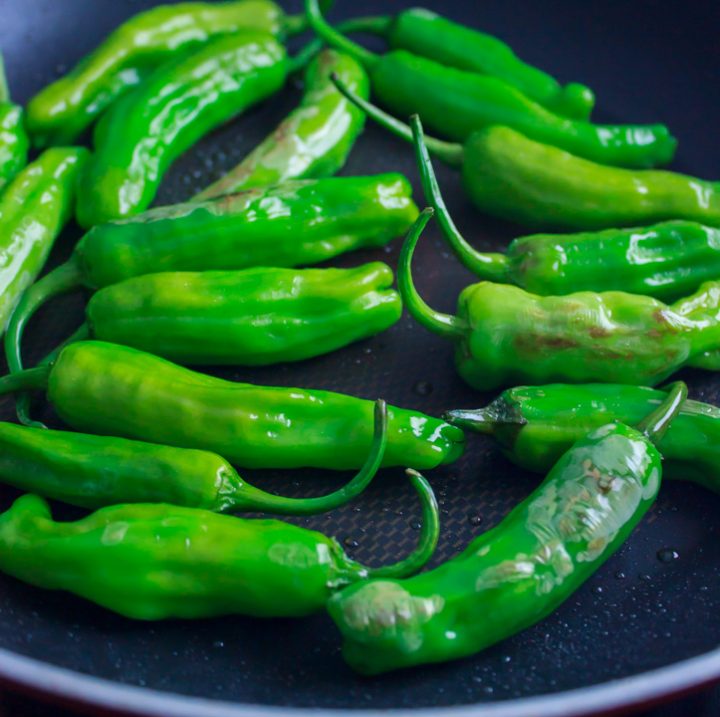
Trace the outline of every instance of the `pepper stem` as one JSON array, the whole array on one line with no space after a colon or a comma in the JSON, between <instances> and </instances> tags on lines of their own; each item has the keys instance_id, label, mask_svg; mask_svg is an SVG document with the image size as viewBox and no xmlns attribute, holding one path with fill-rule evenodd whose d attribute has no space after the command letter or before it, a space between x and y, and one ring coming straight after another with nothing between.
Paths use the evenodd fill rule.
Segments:
<instances>
[{"instance_id":1,"label":"pepper stem","mask_svg":"<svg viewBox=\"0 0 720 717\"><path fill-rule=\"evenodd\" d=\"M487 253L479 252L467 242L455 225L442 196L433 167L431 158L425 141L423 128L420 117L415 113L410 120L415 150L416 159L420 173L424 195L434 209L444 235L460 260L467 268L483 279L502 283L506 280L509 266L508 258L503 253Z\"/></svg>"},{"instance_id":2,"label":"pepper stem","mask_svg":"<svg viewBox=\"0 0 720 717\"><path fill-rule=\"evenodd\" d=\"M331 79L340 92L382 127L399 138L411 143L413 142L413 132L409 125L401 121L359 96L343 83L337 74L333 72ZM462 145L448 142L432 137L425 137L424 140L427 147L432 154L438 157L445 163L453 167L462 167L464 152Z\"/></svg>"},{"instance_id":3,"label":"pepper stem","mask_svg":"<svg viewBox=\"0 0 720 717\"><path fill-rule=\"evenodd\" d=\"M347 503L363 492L375 476L382 463L387 444L387 407L385 401L379 400L375 403L374 418L374 434L370 451L362 467L351 481L341 488L325 496L303 499L290 498L271 494L245 484L243 491L234 502L232 496L229 497L228 509L241 510L255 510L283 515L310 515L330 511Z\"/></svg>"},{"instance_id":4,"label":"pepper stem","mask_svg":"<svg viewBox=\"0 0 720 717\"><path fill-rule=\"evenodd\" d=\"M650 441L655 444L659 443L673 420L680 411L687 398L687 385L683 382L679 381L669 385L667 388L668 396L655 410L649 414L637 425L637 429Z\"/></svg>"},{"instance_id":5,"label":"pepper stem","mask_svg":"<svg viewBox=\"0 0 720 717\"><path fill-rule=\"evenodd\" d=\"M51 368L50 366L40 366L4 376L0 380L0 395L4 395L21 391L38 390L42 390L46 389Z\"/></svg>"},{"instance_id":6,"label":"pepper stem","mask_svg":"<svg viewBox=\"0 0 720 717\"><path fill-rule=\"evenodd\" d=\"M330 25L325 19L319 6L318 0L305 0L305 16L310 27L319 37L333 47L349 55L368 68L374 67L378 60L378 56L347 38Z\"/></svg>"},{"instance_id":7,"label":"pepper stem","mask_svg":"<svg viewBox=\"0 0 720 717\"><path fill-rule=\"evenodd\" d=\"M0 51L0 102L10 102L10 94L4 65L4 61L2 53Z\"/></svg>"},{"instance_id":8,"label":"pepper stem","mask_svg":"<svg viewBox=\"0 0 720 717\"><path fill-rule=\"evenodd\" d=\"M367 568L367 577L372 578L402 578L416 573L424 567L433 555L437 545L440 527L438 506L433 490L425 478L419 473L412 469L407 469L406 473L409 478L421 501L422 507L423 525L417 547L413 552L404 559L394 564L375 568Z\"/></svg>"},{"instance_id":9,"label":"pepper stem","mask_svg":"<svg viewBox=\"0 0 720 717\"><path fill-rule=\"evenodd\" d=\"M419 323L435 333L454 339L463 337L468 328L466 322L455 316L439 312L429 307L416 290L412 276L411 263L415 248L421 234L434 212L432 208L427 208L422 211L410 230L403 245L399 260L397 273L398 287L404 304L410 313Z\"/></svg>"}]
</instances>

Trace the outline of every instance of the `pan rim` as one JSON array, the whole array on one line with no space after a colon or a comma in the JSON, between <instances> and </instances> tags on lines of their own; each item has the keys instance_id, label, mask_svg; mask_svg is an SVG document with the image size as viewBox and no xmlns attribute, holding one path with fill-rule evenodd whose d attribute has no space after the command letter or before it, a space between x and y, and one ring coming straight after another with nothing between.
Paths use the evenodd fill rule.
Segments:
<instances>
[{"instance_id":1,"label":"pan rim","mask_svg":"<svg viewBox=\"0 0 720 717\"><path fill-rule=\"evenodd\" d=\"M110 712L141 717L223 717L278 717L282 715L306 715L322 713L323 717L380 717L389 713L396 717L436 717L441 714L453 717L563 717L569 714L579 717L621 711L637 706L648 706L720 681L720 646L708 652L656 669L598 684L540 696L477 704L417 708L345 709L314 707L294 707L246 704L185 695L126 684L78 672L0 648L0 681L10 688L43 697L60 699L67 703L106 710Z\"/></svg>"}]
</instances>

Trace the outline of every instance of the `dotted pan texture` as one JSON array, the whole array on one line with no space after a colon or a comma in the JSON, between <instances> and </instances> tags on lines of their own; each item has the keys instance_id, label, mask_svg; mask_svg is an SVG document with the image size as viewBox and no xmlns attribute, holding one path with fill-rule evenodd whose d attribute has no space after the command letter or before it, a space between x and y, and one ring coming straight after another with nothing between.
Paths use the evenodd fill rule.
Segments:
<instances>
[{"instance_id":1,"label":"dotted pan texture","mask_svg":"<svg viewBox=\"0 0 720 717\"><path fill-rule=\"evenodd\" d=\"M338 635L325 615L303 620L258 621L240 617L199 622L133 623L69 596L36 590L0 575L0 647L88 674L165 691L248 703L311 707L424 707L479 703L577 688L659 667L713 649L720 634L720 499L694 486L667 483L658 502L626 546L564 606L543 623L472 659L368 680L355 677L340 659ZM681 141L676 168L710 178L719 174L720 145L717 79L720 68L716 47L717 9L703 1L604 0L593 3L483 0L425 0L430 7L507 38L524 58L541 64L565 81L582 80L598 91L600 120L667 121ZM471 391L454 375L450 345L414 324L407 315L391 331L333 354L292 366L218 372L228 378L261 383L338 390L438 414L446 408L480 406L493 397ZM146 0L0 0L0 38L16 98L24 101L86 53L119 21L153 3ZM475 535L495 524L536 485L538 478L512 467L487 439L470 436L467 453L460 462L429 474L442 505L443 532L435 562L454 556ZM300 521L340 538L353 556L375 565L391 561L411 549L417 537L418 505L400 470L386 470L359 501L333 514ZM210 137L175 164L162 189L158 202L171 203L188 198L242 158L297 103L298 91L286 93ZM459 290L473 279L447 251L433 226L418 249L415 266L417 284L433 306L452 311ZM343 172L349 175L402 170L418 185L410 148L370 125ZM498 250L523 229L489 220L475 212L461 192L458 176L438 166L441 183L459 226L480 246ZM31 357L37 359L79 324L84 297L79 294L56 301L35 319L27 336ZM248 471L248 479L270 489L299 497L331 489L348 476L298 471L292 475ZM334 17L399 10L403 3L362 0L339 3ZM718 402L720 382L715 375L685 372L693 397ZM398 241L387 250L347 255L335 264L349 267L368 260L397 261ZM71 226L59 242L51 264L64 260L81 233ZM0 419L13 417L11 402L0 403ZM2 488L0 507L5 508L16 494ZM57 516L71 518L81 513L57 507ZM35 409L58 426L48 409Z\"/></svg>"}]
</instances>

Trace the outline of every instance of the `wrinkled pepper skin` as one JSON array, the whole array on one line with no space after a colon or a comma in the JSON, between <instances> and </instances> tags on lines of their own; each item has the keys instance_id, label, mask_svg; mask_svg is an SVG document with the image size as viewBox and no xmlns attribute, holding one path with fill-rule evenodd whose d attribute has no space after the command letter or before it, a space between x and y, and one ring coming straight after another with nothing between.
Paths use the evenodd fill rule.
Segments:
<instances>
[{"instance_id":1,"label":"wrinkled pepper skin","mask_svg":"<svg viewBox=\"0 0 720 717\"><path fill-rule=\"evenodd\" d=\"M275 35L281 34L285 20L281 8L269 0L240 0L233 2L190 2L158 6L135 15L115 29L93 52L82 60L66 75L46 87L30 100L27 110L27 123L36 147L72 143L114 102L142 82L159 66L180 57L222 35L233 34L246 29L262 31Z\"/></svg>"},{"instance_id":2,"label":"wrinkled pepper skin","mask_svg":"<svg viewBox=\"0 0 720 717\"><path fill-rule=\"evenodd\" d=\"M493 36L456 23L424 8L411 8L401 12L393 18L388 18L382 33L387 39L391 48L401 50L433 60L440 64L464 70L496 77L515 87L531 99L557 114L575 119L586 120L592 111L595 100L592 90L575 82L562 87L552 76L522 61L507 44Z\"/></svg>"},{"instance_id":3,"label":"wrinkled pepper skin","mask_svg":"<svg viewBox=\"0 0 720 717\"><path fill-rule=\"evenodd\" d=\"M664 125L594 125L587 121L573 120L550 111L525 95L515 87L498 78L453 68L403 50L395 50L383 55L377 55L350 41L326 23L318 7L318 0L304 0L308 21L316 33L331 46L356 58L365 66L370 76L372 89L379 102L395 114L403 118L416 113L435 131L452 140L463 142L480 129L496 125L506 125L538 141L549 144L602 164L634 168L651 167L668 163L674 156L677 142Z\"/></svg>"},{"instance_id":4,"label":"wrinkled pepper skin","mask_svg":"<svg viewBox=\"0 0 720 717\"><path fill-rule=\"evenodd\" d=\"M24 125L22 107L0 100L0 193L26 164L29 146L29 140Z\"/></svg>"},{"instance_id":5,"label":"wrinkled pepper skin","mask_svg":"<svg viewBox=\"0 0 720 717\"><path fill-rule=\"evenodd\" d=\"M0 196L0 317L0 329L4 330L16 305L24 291L31 285L42 269L55 240L63 227L73 214L75 204L77 180L88 155L87 150L79 148L56 148L47 151L17 175Z\"/></svg>"},{"instance_id":6,"label":"wrinkled pepper skin","mask_svg":"<svg viewBox=\"0 0 720 717\"><path fill-rule=\"evenodd\" d=\"M194 198L204 200L250 188L270 186L294 179L319 178L332 176L342 168L356 140L364 128L365 114L342 96L332 83L330 77L335 72L352 91L365 98L369 97L369 80L363 67L348 55L326 48L309 64L305 74L304 93L301 103L272 133L235 168Z\"/></svg>"},{"instance_id":7,"label":"wrinkled pepper skin","mask_svg":"<svg viewBox=\"0 0 720 717\"><path fill-rule=\"evenodd\" d=\"M373 402L328 391L256 386L228 381L197 373L135 349L97 341L75 342L64 348L52 366L26 370L0 379L0 393L36 388L45 390L59 417L76 430L138 439L156 443L216 452L234 464L248 468L307 468L356 469L364 462L371 441ZM463 451L464 436L461 430L416 411L388 407L388 443L383 465L425 469L456 460Z\"/></svg>"},{"instance_id":8,"label":"wrinkled pepper skin","mask_svg":"<svg viewBox=\"0 0 720 717\"><path fill-rule=\"evenodd\" d=\"M463 379L477 390L491 390L521 383L538 384L557 382L578 383L599 382L656 385L685 365L716 369L720 344L720 282L707 282L693 295L670 305L649 297L618 292L580 292L563 296L540 297L514 286L482 282L467 287L459 296L457 317L441 314L430 309L415 291L410 270L410 263L417 239L433 211L425 209L408 236L400 260L398 283L404 303L419 323L456 342L456 366Z\"/></svg>"},{"instance_id":9,"label":"wrinkled pepper skin","mask_svg":"<svg viewBox=\"0 0 720 717\"><path fill-rule=\"evenodd\" d=\"M85 228L136 214L147 208L153 200L165 173L173 161L209 132L283 88L288 72L287 57L283 46L269 34L245 31L210 42L197 52L161 66L140 85L117 101L101 119L95 129L93 141L95 151L84 173L78 205L78 221Z\"/></svg>"},{"instance_id":10,"label":"wrinkled pepper skin","mask_svg":"<svg viewBox=\"0 0 720 717\"><path fill-rule=\"evenodd\" d=\"M330 599L328 609L344 637L343 656L354 669L368 675L416 665L446 661L472 655L542 620L578 589L616 551L650 507L661 485L661 456L646 435L621 423L601 426L573 445L556 463L540 487L510 513L499 525L475 539L461 555L432 570L407 580L376 580L344 590Z\"/></svg>"},{"instance_id":11,"label":"wrinkled pepper skin","mask_svg":"<svg viewBox=\"0 0 720 717\"><path fill-rule=\"evenodd\" d=\"M574 442L601 425L615 421L628 424L636 423L665 399L665 391L645 387L611 384L554 384L542 386L524 386L508 389L484 409L450 411L443 418L465 429L493 436L509 460L527 470L545 473ZM658 445L664 459L663 470L666 478L697 483L720 493L720 408L688 399Z\"/></svg>"},{"instance_id":12,"label":"wrinkled pepper skin","mask_svg":"<svg viewBox=\"0 0 720 717\"><path fill-rule=\"evenodd\" d=\"M386 330L401 318L402 304L399 294L392 289L393 272L386 264L375 262L351 269L308 269L302 270L258 268L235 272L159 273L134 278L102 289L91 298L86 311L86 320L92 336L100 340L129 346L161 356L181 364L202 365L263 365L302 360L327 353Z\"/></svg>"}]
</instances>

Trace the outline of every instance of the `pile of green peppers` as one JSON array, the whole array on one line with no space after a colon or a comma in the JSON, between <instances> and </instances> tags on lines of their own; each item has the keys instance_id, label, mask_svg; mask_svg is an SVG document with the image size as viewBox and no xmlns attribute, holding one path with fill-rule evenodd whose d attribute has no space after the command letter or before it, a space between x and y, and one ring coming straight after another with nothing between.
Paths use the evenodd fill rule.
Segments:
<instances>
[{"instance_id":1,"label":"pile of green peppers","mask_svg":"<svg viewBox=\"0 0 720 717\"><path fill-rule=\"evenodd\" d=\"M581 83L566 84L520 59L504 41L421 8L330 26L317 0L305 0L305 13L289 17L271 0L230 0L162 5L129 18L80 63L21 107L12 101L0 55L0 318L8 366L0 393L16 395L19 424L0 422L0 481L26 493L0 515L0 571L39 587L70 592L130 618L149 620L242 614L260 617L301 617L327 608L343 639L343 655L354 669L366 675L469 656L543 619L586 581L622 545L657 497L663 474L720 490L720 408L690 400L683 382L653 389L685 366L720 371L720 184L657 168L673 160L677 142L665 125L597 125L590 121L596 95ZM196 370L197 365L259 366L309 361L386 330L398 323L404 307L418 323L453 343L458 373L473 390L506 390L482 409L453 408L440 417L328 391L223 380ZM493 436L511 462L547 476L499 525L477 537L459 556L422 574L439 541L439 508L424 472L458 460L466 446L464 430ZM370 568L351 559L334 538L275 519L239 517L241 511L300 516L335 510L360 495L383 467L403 467L419 498L423 519L416 549L394 564ZM297 75L304 87L300 102L240 164L181 204L152 207L168 168L204 136L278 94ZM458 259L481 280L462 291L455 316L428 307L414 286L410 261L423 230L433 214ZM518 237L501 253L480 251L459 232L444 201L430 156L460 170L466 194L481 212L549 232ZM338 177L364 128L366 115L413 146L428 209L418 211L409 179L398 173ZM80 288L91 291L78 329L36 366L25 367L22 340L31 318L51 298ZM355 475L331 493L305 499L273 494L245 482L237 468L353 470ZM405 234L394 290L393 267L365 259L350 269L315 265L354 251L381 248ZM73 219L85 230L66 261L39 278L57 237ZM32 420L30 394L42 393L71 431L53 430ZM53 521L48 499L94 511L73 522ZM388 43L387 53L372 53L343 32L378 34ZM308 29L317 36L291 57L284 41ZM425 137L422 122L443 137ZM90 128L92 151L80 145Z\"/></svg>"}]
</instances>

